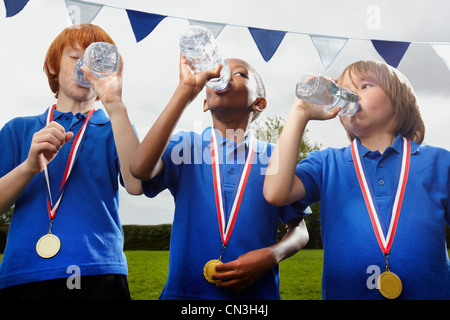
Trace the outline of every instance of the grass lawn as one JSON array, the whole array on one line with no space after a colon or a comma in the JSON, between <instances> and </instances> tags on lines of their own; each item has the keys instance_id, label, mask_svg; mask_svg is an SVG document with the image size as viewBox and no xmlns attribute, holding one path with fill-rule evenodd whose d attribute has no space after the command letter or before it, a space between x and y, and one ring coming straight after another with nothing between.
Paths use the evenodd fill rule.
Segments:
<instances>
[{"instance_id":1,"label":"grass lawn","mask_svg":"<svg viewBox=\"0 0 450 320\"><path fill-rule=\"evenodd\" d=\"M284 300L314 300L321 299L321 280L323 257L323 250L315 250L311 249L301 251L292 257L281 262L280 265L280 276L281 282L280 286L281 298ZM125 251L127 259L129 272L128 281L132 300L157 300L166 281L168 270L168 265L169 251ZM0 254L0 261L4 255Z\"/></svg>"},{"instance_id":2,"label":"grass lawn","mask_svg":"<svg viewBox=\"0 0 450 320\"><path fill-rule=\"evenodd\" d=\"M321 280L323 257L323 250L303 250L292 257L281 262L280 267L280 286L281 298L284 300L321 300ZM164 286L167 277L168 259L169 251L126 251L126 253L129 269L128 279L132 300L151 300L158 299L160 293Z\"/></svg>"},{"instance_id":3,"label":"grass lawn","mask_svg":"<svg viewBox=\"0 0 450 320\"><path fill-rule=\"evenodd\" d=\"M309 249L307 250L302 250L295 255L285 260L280 263L280 292L282 300L322 300L321 288L321 284L323 260L323 250Z\"/></svg>"},{"instance_id":4,"label":"grass lawn","mask_svg":"<svg viewBox=\"0 0 450 320\"><path fill-rule=\"evenodd\" d=\"M128 264L128 281L131 297L134 300L157 300L165 284L168 272L168 267L169 251L141 251L125 251Z\"/></svg>"},{"instance_id":5,"label":"grass lawn","mask_svg":"<svg viewBox=\"0 0 450 320\"><path fill-rule=\"evenodd\" d=\"M323 250L308 249L301 251L292 257L281 262L280 265L280 290L282 300L321 300L321 280L323 260ZM125 251L127 258L129 271L128 280L131 296L133 300L157 300L164 286L167 276L169 251ZM0 254L0 263L3 256L4 255Z\"/></svg>"}]
</instances>

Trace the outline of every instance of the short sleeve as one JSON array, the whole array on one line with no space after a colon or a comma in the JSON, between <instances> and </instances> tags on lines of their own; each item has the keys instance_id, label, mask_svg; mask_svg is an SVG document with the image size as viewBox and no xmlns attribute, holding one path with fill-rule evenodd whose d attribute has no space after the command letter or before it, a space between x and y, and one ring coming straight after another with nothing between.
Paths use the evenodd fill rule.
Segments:
<instances>
[{"instance_id":1,"label":"short sleeve","mask_svg":"<svg viewBox=\"0 0 450 320\"><path fill-rule=\"evenodd\" d=\"M19 149L15 144L17 140L14 133L12 129L13 123L9 122L4 126L0 132L0 150L2 150L0 157L0 177L2 177L8 173L20 164L17 153Z\"/></svg>"},{"instance_id":2,"label":"short sleeve","mask_svg":"<svg viewBox=\"0 0 450 320\"><path fill-rule=\"evenodd\" d=\"M303 160L297 165L295 173L300 179L304 185L306 190L306 194L305 198L301 199L300 202L303 207L306 207L316 202L320 201L320 193L322 186L323 166L323 162L322 157L320 151L315 151L310 153L307 158Z\"/></svg>"},{"instance_id":3,"label":"short sleeve","mask_svg":"<svg viewBox=\"0 0 450 320\"><path fill-rule=\"evenodd\" d=\"M162 173L150 180L142 182L144 194L148 197L154 197L164 190L169 189L172 195L176 195L178 185L181 173L182 165L186 163L185 158L186 156L190 155L191 143L191 138L189 132L181 132L172 136L167 147L162 156L162 159L164 163L164 169Z\"/></svg>"},{"instance_id":4,"label":"short sleeve","mask_svg":"<svg viewBox=\"0 0 450 320\"><path fill-rule=\"evenodd\" d=\"M445 211L445 218L448 225L449 227L450 225L450 206L449 202L450 196L450 165L448 171L447 188L447 194L448 194L446 206Z\"/></svg>"},{"instance_id":5,"label":"short sleeve","mask_svg":"<svg viewBox=\"0 0 450 320\"><path fill-rule=\"evenodd\" d=\"M299 201L298 201L288 205L281 207L280 208L280 217L279 215L280 221L284 224L286 224L293 219L299 218L303 218L308 215L312 212Z\"/></svg>"}]
</instances>

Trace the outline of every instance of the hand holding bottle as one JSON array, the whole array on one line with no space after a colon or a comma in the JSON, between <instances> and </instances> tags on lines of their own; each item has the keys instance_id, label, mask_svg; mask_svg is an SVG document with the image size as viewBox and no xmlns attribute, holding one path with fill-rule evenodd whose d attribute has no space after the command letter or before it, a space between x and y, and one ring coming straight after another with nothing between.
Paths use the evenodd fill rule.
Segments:
<instances>
[{"instance_id":1,"label":"hand holding bottle","mask_svg":"<svg viewBox=\"0 0 450 320\"><path fill-rule=\"evenodd\" d=\"M354 115L359 109L358 95L355 93L338 85L336 82L331 79L321 75L309 74L305 74L296 85L296 96L303 101L324 106L325 110L330 110L336 107L340 107L341 109L337 115L348 117Z\"/></svg>"},{"instance_id":2,"label":"hand holding bottle","mask_svg":"<svg viewBox=\"0 0 450 320\"><path fill-rule=\"evenodd\" d=\"M87 47L82 57L78 61L75 68L75 78L78 84L83 87L92 88L92 84L86 79L80 68L84 66L96 77L101 79L109 76L116 72L119 66L119 54L115 45L104 42L94 42Z\"/></svg>"},{"instance_id":3,"label":"hand holding bottle","mask_svg":"<svg viewBox=\"0 0 450 320\"><path fill-rule=\"evenodd\" d=\"M119 53L120 61L118 59L118 68L113 74L106 77L99 77L94 73L86 66L81 66L80 71L88 82L94 89L98 97L101 101L109 115L113 111L114 111L112 106L117 105L117 103L122 104L122 83L123 63L123 59Z\"/></svg>"},{"instance_id":4,"label":"hand holding bottle","mask_svg":"<svg viewBox=\"0 0 450 320\"><path fill-rule=\"evenodd\" d=\"M206 70L201 72L193 73L191 71L190 64L186 57L180 51L180 77L179 86L185 89L189 96L189 103L196 98L196 97L203 89L209 80L215 78L219 77L222 67L221 65L217 65L213 70Z\"/></svg>"},{"instance_id":5,"label":"hand holding bottle","mask_svg":"<svg viewBox=\"0 0 450 320\"><path fill-rule=\"evenodd\" d=\"M227 87L230 77L230 71L226 62L222 58L218 50L215 39L209 29L198 25L194 25L187 29L180 38L180 49L183 53L185 58L189 61L189 65L192 72L196 73L207 70L214 70L218 65L222 65L220 76L209 80L206 85L211 88L218 90L223 90Z\"/></svg>"},{"instance_id":6,"label":"hand holding bottle","mask_svg":"<svg viewBox=\"0 0 450 320\"><path fill-rule=\"evenodd\" d=\"M312 103L306 102L303 100L295 97L293 108L301 113L305 117L306 121L313 120L326 120L335 118L342 109L338 107L326 110L323 105Z\"/></svg>"}]
</instances>

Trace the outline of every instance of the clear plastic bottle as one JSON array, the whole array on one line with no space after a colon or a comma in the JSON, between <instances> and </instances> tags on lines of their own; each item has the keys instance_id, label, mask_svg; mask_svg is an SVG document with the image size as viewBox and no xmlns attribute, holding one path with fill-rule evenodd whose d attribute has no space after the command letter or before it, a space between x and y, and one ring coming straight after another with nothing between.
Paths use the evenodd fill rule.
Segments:
<instances>
[{"instance_id":1,"label":"clear plastic bottle","mask_svg":"<svg viewBox=\"0 0 450 320\"><path fill-rule=\"evenodd\" d=\"M195 70L191 70L194 72L200 72L206 70L213 70L217 65L222 64L222 67L220 77L211 79L206 85L211 88L218 90L224 90L228 85L230 77L230 71L226 62L222 58L217 47L215 39L210 30L202 26L197 25L193 25L186 30L182 35L180 39L180 49L186 58Z\"/></svg>"},{"instance_id":2,"label":"clear plastic bottle","mask_svg":"<svg viewBox=\"0 0 450 320\"><path fill-rule=\"evenodd\" d=\"M305 74L296 86L296 96L305 102L317 104L325 106L325 110L329 110L339 106L343 109L337 115L348 117L353 115L358 111L360 107L358 102L359 98L357 94L336 84L332 79L320 75L310 74Z\"/></svg>"},{"instance_id":3,"label":"clear plastic bottle","mask_svg":"<svg viewBox=\"0 0 450 320\"><path fill-rule=\"evenodd\" d=\"M86 66L92 74L99 78L104 78L112 74L117 71L119 64L119 55L116 46L112 44L104 42L94 42L87 47L83 56L78 61L75 68L75 79L80 86L91 88L92 86L86 78L81 70L81 66Z\"/></svg>"}]
</instances>

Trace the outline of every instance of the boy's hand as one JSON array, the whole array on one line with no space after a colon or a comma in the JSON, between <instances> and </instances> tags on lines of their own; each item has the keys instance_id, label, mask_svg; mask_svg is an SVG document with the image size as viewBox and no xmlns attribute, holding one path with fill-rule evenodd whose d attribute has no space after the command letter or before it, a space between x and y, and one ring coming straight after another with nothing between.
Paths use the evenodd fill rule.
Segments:
<instances>
[{"instance_id":1,"label":"boy's hand","mask_svg":"<svg viewBox=\"0 0 450 320\"><path fill-rule=\"evenodd\" d=\"M123 59L121 54L119 52L119 63L118 70L113 74L105 78L101 79L98 78L91 73L86 66L80 67L86 78L92 85L97 95L101 101L105 108L108 114L113 111L114 106L119 105L118 102L122 105L122 83L123 63Z\"/></svg>"},{"instance_id":2,"label":"boy's hand","mask_svg":"<svg viewBox=\"0 0 450 320\"><path fill-rule=\"evenodd\" d=\"M301 111L305 113L309 120L325 120L335 118L341 109L339 106L330 110L325 110L323 106L315 104L305 102L299 98L295 97L294 104L294 108Z\"/></svg>"},{"instance_id":3,"label":"boy's hand","mask_svg":"<svg viewBox=\"0 0 450 320\"><path fill-rule=\"evenodd\" d=\"M214 70L210 70L204 71L197 73L192 74L190 68L191 64L189 62L185 57L181 51L180 54L180 85L189 91L189 99L190 101L194 100L196 96L200 93L206 84L210 79L220 77L220 71L222 67L221 65L217 66Z\"/></svg>"},{"instance_id":4,"label":"boy's hand","mask_svg":"<svg viewBox=\"0 0 450 320\"><path fill-rule=\"evenodd\" d=\"M44 128L34 134L26 162L30 171L36 174L42 171L56 156L62 146L70 140L73 136L73 132L65 132L65 129L61 125L54 121L52 121Z\"/></svg>"},{"instance_id":5,"label":"boy's hand","mask_svg":"<svg viewBox=\"0 0 450 320\"><path fill-rule=\"evenodd\" d=\"M262 248L262 249L251 251L239 257L236 260L219 265L215 267L216 273L212 275L212 279L219 280L216 285L221 288L231 288L238 291L247 288L253 284L259 279L271 268L276 265L277 261L273 256L269 248Z\"/></svg>"}]
</instances>

